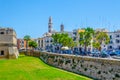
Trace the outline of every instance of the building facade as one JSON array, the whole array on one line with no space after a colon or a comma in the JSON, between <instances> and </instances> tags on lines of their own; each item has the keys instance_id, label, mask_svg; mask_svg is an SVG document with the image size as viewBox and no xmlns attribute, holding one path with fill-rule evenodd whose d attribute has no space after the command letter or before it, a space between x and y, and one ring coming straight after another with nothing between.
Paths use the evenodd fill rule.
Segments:
<instances>
[{"instance_id":1,"label":"building facade","mask_svg":"<svg viewBox=\"0 0 120 80\"><path fill-rule=\"evenodd\" d=\"M13 29L9 28L0 28L0 58L17 58L19 54L18 51L17 46L17 42L16 33Z\"/></svg>"},{"instance_id":2,"label":"building facade","mask_svg":"<svg viewBox=\"0 0 120 80\"><path fill-rule=\"evenodd\" d=\"M73 32L73 36L72 34L73 41L77 43L77 47L80 47L79 42L80 38L80 34L78 33L82 32L86 32L85 31L84 29L74 29Z\"/></svg>"},{"instance_id":3,"label":"building facade","mask_svg":"<svg viewBox=\"0 0 120 80\"><path fill-rule=\"evenodd\" d=\"M57 31L53 30L53 26L52 17L49 17L48 28L48 32L44 33L42 38L39 38L37 44L38 42L38 47L44 49L45 50L46 49L50 49L52 46L52 48L56 46L53 45L53 40L51 36L53 35L51 34L60 33L68 33L68 34L72 39L73 37L73 41L77 43L77 46L75 47L80 48L80 44L79 43L80 37L79 33L82 32L86 31L83 29L85 28L81 29L74 29L74 30L70 32L66 31L64 31L64 26L62 23L60 26L60 31ZM100 29L102 28L97 28L99 29L95 29L95 32L106 32L110 38L110 43L107 45L104 43L101 44L101 50L106 50L119 49L120 51L120 31L110 32L106 29L104 28ZM94 49L92 45L93 41L93 38L91 41L91 45L88 46L88 49L92 51Z\"/></svg>"},{"instance_id":4,"label":"building facade","mask_svg":"<svg viewBox=\"0 0 120 80\"><path fill-rule=\"evenodd\" d=\"M37 46L38 49L43 50L44 46L43 38L38 38L36 41L38 45Z\"/></svg>"},{"instance_id":5,"label":"building facade","mask_svg":"<svg viewBox=\"0 0 120 80\"><path fill-rule=\"evenodd\" d=\"M17 47L19 50L22 49L26 49L26 41L23 39L17 39Z\"/></svg>"},{"instance_id":6,"label":"building facade","mask_svg":"<svg viewBox=\"0 0 120 80\"><path fill-rule=\"evenodd\" d=\"M54 49L55 48L55 44L54 46L53 43L52 35L56 33L68 33L68 34L71 38L73 34L72 32L64 31L64 26L62 23L60 26L60 31L57 31L53 30L53 26L52 17L49 17L48 24L48 32L44 33L42 38L38 38L38 42L36 43L38 43L38 47L44 49L45 50Z\"/></svg>"},{"instance_id":7,"label":"building facade","mask_svg":"<svg viewBox=\"0 0 120 80\"><path fill-rule=\"evenodd\" d=\"M106 46L108 46L108 50L112 50L115 49L120 50L120 31L117 31L113 32L108 32L108 34L110 38L110 43Z\"/></svg>"}]
</instances>

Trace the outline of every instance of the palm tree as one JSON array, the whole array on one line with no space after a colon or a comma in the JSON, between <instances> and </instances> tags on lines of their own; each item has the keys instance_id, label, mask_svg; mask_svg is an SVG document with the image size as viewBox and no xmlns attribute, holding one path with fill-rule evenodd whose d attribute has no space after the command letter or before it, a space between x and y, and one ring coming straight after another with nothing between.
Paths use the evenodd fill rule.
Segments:
<instances>
[{"instance_id":1,"label":"palm tree","mask_svg":"<svg viewBox=\"0 0 120 80\"><path fill-rule=\"evenodd\" d=\"M92 37L94 35L94 31L93 28L87 27L89 28L86 28L84 32L80 32L79 35L80 35L80 39L79 42L82 47L83 45L85 49L84 49L86 53L87 49L87 45L88 47L91 43Z\"/></svg>"},{"instance_id":2,"label":"palm tree","mask_svg":"<svg viewBox=\"0 0 120 80\"><path fill-rule=\"evenodd\" d=\"M105 32L96 32L95 34L93 46L94 47L101 51L101 46L104 42L104 44L108 44L110 40L110 39L107 33Z\"/></svg>"}]
</instances>

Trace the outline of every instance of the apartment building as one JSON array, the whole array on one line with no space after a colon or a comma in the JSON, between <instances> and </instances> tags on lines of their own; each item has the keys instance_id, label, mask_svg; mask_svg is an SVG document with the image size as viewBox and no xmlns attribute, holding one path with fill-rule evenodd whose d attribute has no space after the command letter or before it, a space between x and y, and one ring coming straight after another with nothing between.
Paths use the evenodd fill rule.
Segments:
<instances>
[{"instance_id":1,"label":"apartment building","mask_svg":"<svg viewBox=\"0 0 120 80\"><path fill-rule=\"evenodd\" d=\"M108 32L108 34L110 38L110 43L106 46L108 46L108 50L116 49L120 50L120 30L112 32Z\"/></svg>"},{"instance_id":2,"label":"apartment building","mask_svg":"<svg viewBox=\"0 0 120 80\"><path fill-rule=\"evenodd\" d=\"M20 49L26 49L26 41L23 39L17 39L17 48Z\"/></svg>"}]
</instances>

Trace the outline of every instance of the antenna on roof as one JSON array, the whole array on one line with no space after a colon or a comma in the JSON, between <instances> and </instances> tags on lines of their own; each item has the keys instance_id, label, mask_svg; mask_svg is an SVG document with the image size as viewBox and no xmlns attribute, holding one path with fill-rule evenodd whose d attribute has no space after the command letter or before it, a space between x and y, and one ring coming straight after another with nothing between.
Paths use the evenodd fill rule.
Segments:
<instances>
[{"instance_id":1,"label":"antenna on roof","mask_svg":"<svg viewBox=\"0 0 120 80\"><path fill-rule=\"evenodd\" d=\"M115 25L112 25L112 29L113 33L115 31L114 27L115 29Z\"/></svg>"}]
</instances>

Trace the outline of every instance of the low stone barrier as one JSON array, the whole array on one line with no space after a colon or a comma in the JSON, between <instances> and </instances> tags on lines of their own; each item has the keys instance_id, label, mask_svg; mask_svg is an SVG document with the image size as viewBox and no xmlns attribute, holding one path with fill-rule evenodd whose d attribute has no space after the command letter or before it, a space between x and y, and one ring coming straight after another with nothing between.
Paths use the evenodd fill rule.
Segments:
<instances>
[{"instance_id":1,"label":"low stone barrier","mask_svg":"<svg viewBox=\"0 0 120 80\"><path fill-rule=\"evenodd\" d=\"M65 54L59 54L44 52L40 52L40 58L46 63L53 66L63 69L74 72L78 74L82 74L93 78L95 79L102 80L120 80L120 60L106 59L97 58L93 58L82 56L69 55Z\"/></svg>"},{"instance_id":2,"label":"low stone barrier","mask_svg":"<svg viewBox=\"0 0 120 80\"><path fill-rule=\"evenodd\" d=\"M40 52L38 51L34 51L28 50L30 51L21 51L20 54L24 54L24 55L36 57L40 58Z\"/></svg>"},{"instance_id":3,"label":"low stone barrier","mask_svg":"<svg viewBox=\"0 0 120 80\"><path fill-rule=\"evenodd\" d=\"M69 71L79 74L85 75L94 79L99 80L120 80L120 60L100 58L87 57L83 56L70 55L66 54L59 54L55 53L43 52L33 51L35 52L30 51L26 52L28 53L24 52L19 53L22 54L20 53L25 54L29 56L32 56L40 58L46 63L53 66Z\"/></svg>"}]
</instances>

